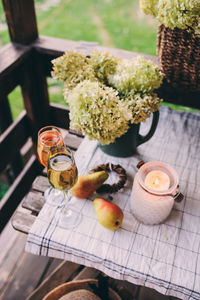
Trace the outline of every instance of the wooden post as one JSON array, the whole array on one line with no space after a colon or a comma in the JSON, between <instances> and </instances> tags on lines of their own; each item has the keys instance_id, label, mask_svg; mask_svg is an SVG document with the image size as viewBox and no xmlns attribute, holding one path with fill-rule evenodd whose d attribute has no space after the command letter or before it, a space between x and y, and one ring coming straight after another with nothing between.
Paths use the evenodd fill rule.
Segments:
<instances>
[{"instance_id":1,"label":"wooden post","mask_svg":"<svg viewBox=\"0 0 200 300\"><path fill-rule=\"evenodd\" d=\"M0 133L4 132L12 122L13 121L11 112L7 97L4 97L1 102L0 117Z\"/></svg>"},{"instance_id":2,"label":"wooden post","mask_svg":"<svg viewBox=\"0 0 200 300\"><path fill-rule=\"evenodd\" d=\"M43 126L49 124L49 101L46 78L44 74L43 69L42 63L39 56L34 49L31 49L29 57L23 63L20 74L20 84L22 88L24 103L27 113L30 124L31 132L32 137L34 142L36 142L37 134L38 129ZM3 0L3 3L7 21L10 34L11 42L18 43L26 45L30 44L38 38L38 32L34 4L34 0Z\"/></svg>"},{"instance_id":3,"label":"wooden post","mask_svg":"<svg viewBox=\"0 0 200 300\"><path fill-rule=\"evenodd\" d=\"M41 127L49 125L50 121L50 111L48 91L46 78L44 74L43 66L39 56L32 48L31 56L24 63L22 70L21 84L24 103L27 114L30 124L31 132L34 144L37 140L37 132Z\"/></svg>"},{"instance_id":4,"label":"wooden post","mask_svg":"<svg viewBox=\"0 0 200 300\"><path fill-rule=\"evenodd\" d=\"M34 0L3 0L3 4L6 17L10 36L12 42L14 42L26 45L29 44L35 40L38 36L38 32L34 5Z\"/></svg>"}]
</instances>

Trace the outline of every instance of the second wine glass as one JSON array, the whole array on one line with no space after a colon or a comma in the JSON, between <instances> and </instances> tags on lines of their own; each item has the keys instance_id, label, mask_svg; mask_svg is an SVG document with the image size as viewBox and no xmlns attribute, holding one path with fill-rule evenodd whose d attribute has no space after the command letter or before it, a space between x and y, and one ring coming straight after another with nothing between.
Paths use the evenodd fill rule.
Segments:
<instances>
[{"instance_id":1,"label":"second wine glass","mask_svg":"<svg viewBox=\"0 0 200 300\"><path fill-rule=\"evenodd\" d=\"M62 136L61 131L55 126L45 126L39 130L38 134L37 149L38 159L43 166L46 167L48 166L48 160L50 148L54 146L58 147L64 145L64 140ZM44 193L44 197L49 204L53 205L57 205L54 199L56 195L57 191L52 188L52 186L49 186Z\"/></svg>"},{"instance_id":2,"label":"second wine glass","mask_svg":"<svg viewBox=\"0 0 200 300\"><path fill-rule=\"evenodd\" d=\"M71 228L76 226L80 222L81 218L80 213L75 211L72 206L69 206L69 195L68 191L73 187L76 182L78 178L78 172L72 151L65 145L58 146L52 147L49 152L48 168L47 175L50 183L57 192L57 199L59 198L61 209L63 205L63 207L61 215L59 219L60 225L65 228ZM56 197L55 200L56 201Z\"/></svg>"},{"instance_id":3,"label":"second wine glass","mask_svg":"<svg viewBox=\"0 0 200 300\"><path fill-rule=\"evenodd\" d=\"M54 126L46 126L42 128L41 128L38 133L37 150L38 158L41 164L45 167L47 167L48 163L48 159L50 148L53 146L59 146L64 145L64 141L60 129Z\"/></svg>"}]
</instances>

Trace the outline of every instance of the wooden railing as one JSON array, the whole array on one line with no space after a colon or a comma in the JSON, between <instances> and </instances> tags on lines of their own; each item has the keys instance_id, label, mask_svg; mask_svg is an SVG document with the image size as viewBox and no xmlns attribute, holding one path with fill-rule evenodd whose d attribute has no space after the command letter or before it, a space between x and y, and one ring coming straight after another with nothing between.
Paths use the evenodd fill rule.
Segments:
<instances>
[{"instance_id":1,"label":"wooden railing","mask_svg":"<svg viewBox=\"0 0 200 300\"><path fill-rule=\"evenodd\" d=\"M3 47L0 51L0 133L0 173L4 171L8 166L11 166L15 179L8 192L0 202L0 218L1 230L5 225L25 194L29 189L34 178L41 170L35 154L31 156L25 166L21 156L20 150L31 136L34 146L36 143L38 129L48 124L52 124L67 129L69 128L69 112L67 107L57 105L49 103L48 88L46 79L50 74L52 66L50 60L61 55L67 50L75 50L80 49L80 43L71 41L41 36L39 38L37 27L33 0L3 0L4 7L11 39L11 43ZM167 83L164 83L158 93L163 97L165 101L192 107L200 108L200 93L186 93L172 89ZM25 110L16 121L12 120L11 112L8 100L8 96L17 85L21 87ZM99 46L94 49L108 51L115 55L125 58L131 58L138 54L131 52L122 50L105 48ZM85 43L82 47L86 55L89 55L93 43ZM157 57L145 56L157 63Z\"/></svg>"}]
</instances>

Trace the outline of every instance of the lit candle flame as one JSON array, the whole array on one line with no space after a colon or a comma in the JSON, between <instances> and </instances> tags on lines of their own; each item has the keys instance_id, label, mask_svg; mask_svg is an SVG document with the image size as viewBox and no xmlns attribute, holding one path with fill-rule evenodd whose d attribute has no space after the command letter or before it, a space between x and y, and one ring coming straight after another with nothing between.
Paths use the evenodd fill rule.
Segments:
<instances>
[{"instance_id":1,"label":"lit candle flame","mask_svg":"<svg viewBox=\"0 0 200 300\"><path fill-rule=\"evenodd\" d=\"M159 170L152 170L154 171L150 171L145 178L145 185L149 188L159 191L164 191L169 189L170 185L170 179L168 175L164 172Z\"/></svg>"}]
</instances>

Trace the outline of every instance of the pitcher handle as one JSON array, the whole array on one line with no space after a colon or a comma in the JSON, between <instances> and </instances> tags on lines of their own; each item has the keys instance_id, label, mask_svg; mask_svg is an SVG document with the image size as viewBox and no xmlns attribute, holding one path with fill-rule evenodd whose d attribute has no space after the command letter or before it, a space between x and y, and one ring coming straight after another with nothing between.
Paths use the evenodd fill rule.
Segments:
<instances>
[{"instance_id":1,"label":"pitcher handle","mask_svg":"<svg viewBox=\"0 0 200 300\"><path fill-rule=\"evenodd\" d=\"M145 135L144 136L139 134L138 139L138 141L137 146L138 146L143 143L149 140L153 135L157 127L157 126L159 119L159 111L155 111L154 113L153 111L153 117L151 126L149 132Z\"/></svg>"}]
</instances>

